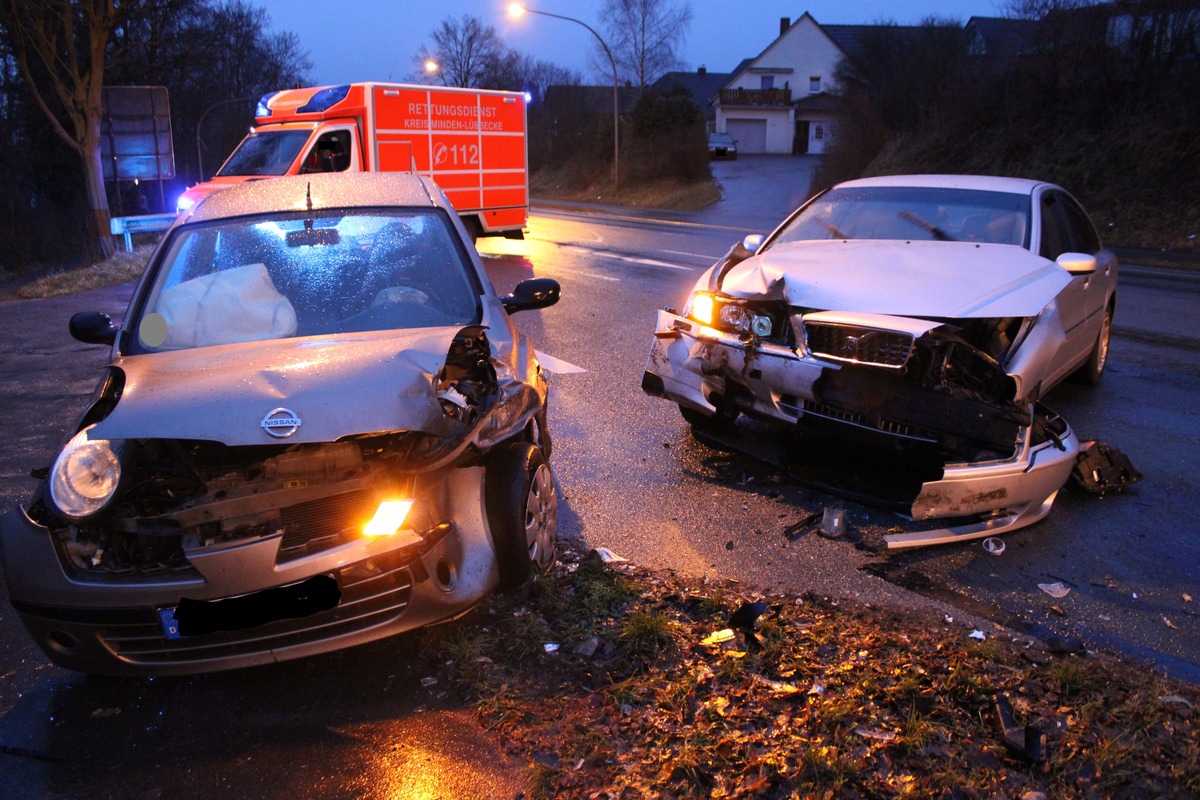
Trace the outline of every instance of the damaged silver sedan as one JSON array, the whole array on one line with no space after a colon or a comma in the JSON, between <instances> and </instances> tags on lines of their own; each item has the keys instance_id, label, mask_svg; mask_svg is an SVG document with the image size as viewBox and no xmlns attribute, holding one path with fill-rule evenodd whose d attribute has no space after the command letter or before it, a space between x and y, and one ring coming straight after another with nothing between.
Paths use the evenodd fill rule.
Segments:
<instances>
[{"instance_id":1,"label":"damaged silver sedan","mask_svg":"<svg viewBox=\"0 0 1200 800\"><path fill-rule=\"evenodd\" d=\"M413 175L312 175L261 182L219 193L176 222L155 251L120 327L100 312L76 314L70 332L82 342L112 345L112 356L92 400L29 503L5 515L0 538L11 601L40 647L59 666L94 673L160 675L220 670L295 658L363 643L463 614L494 589L517 586L553 560L558 495L548 466L547 383L532 347L513 328L508 313L553 305L560 294L555 280L529 278L507 296L497 296L459 219L434 183Z\"/></svg>"},{"instance_id":2,"label":"damaged silver sedan","mask_svg":"<svg viewBox=\"0 0 1200 800\"><path fill-rule=\"evenodd\" d=\"M699 279L682 312L661 310L643 381L645 392L674 401L694 428L727 427L741 413L847 441L863 442L937 464L903 501L912 520L945 520L945 527L885 536L892 548L988 536L1026 526L1044 518L1075 464L1079 444L1066 422L1040 404L1047 391L1069 375L1096 385L1105 369L1116 296L1117 264L1079 204L1059 186L1029 180L964 176L895 176L842 183L808 201L768 237L749 236Z\"/></svg>"}]
</instances>

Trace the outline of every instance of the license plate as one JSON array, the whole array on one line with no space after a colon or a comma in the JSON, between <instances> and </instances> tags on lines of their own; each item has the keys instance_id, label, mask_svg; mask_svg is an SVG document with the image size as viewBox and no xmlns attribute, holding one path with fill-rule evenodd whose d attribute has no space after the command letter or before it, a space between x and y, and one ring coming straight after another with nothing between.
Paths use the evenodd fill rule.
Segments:
<instances>
[{"instance_id":1,"label":"license plate","mask_svg":"<svg viewBox=\"0 0 1200 800\"><path fill-rule=\"evenodd\" d=\"M174 615L175 607L158 609L158 613L163 630L165 635L168 640L172 640L182 638L176 621Z\"/></svg>"}]
</instances>

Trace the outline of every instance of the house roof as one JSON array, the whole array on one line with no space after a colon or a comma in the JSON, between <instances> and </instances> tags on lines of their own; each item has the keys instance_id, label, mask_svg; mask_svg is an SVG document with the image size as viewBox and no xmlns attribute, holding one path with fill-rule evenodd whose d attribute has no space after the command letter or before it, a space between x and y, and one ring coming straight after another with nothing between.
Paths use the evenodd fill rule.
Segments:
<instances>
[{"instance_id":1,"label":"house roof","mask_svg":"<svg viewBox=\"0 0 1200 800\"><path fill-rule=\"evenodd\" d=\"M660 91L667 91L676 86L681 87L686 90L696 103L703 108L707 105L731 77L731 73L714 73L693 71L691 72L668 72L652 84L651 88Z\"/></svg>"},{"instance_id":2,"label":"house roof","mask_svg":"<svg viewBox=\"0 0 1200 800\"><path fill-rule=\"evenodd\" d=\"M973 55L1006 55L1011 56L1027 52L1034 46L1036 34L1040 24L1037 20L984 17L971 17L963 28L967 35L968 52Z\"/></svg>"}]
</instances>

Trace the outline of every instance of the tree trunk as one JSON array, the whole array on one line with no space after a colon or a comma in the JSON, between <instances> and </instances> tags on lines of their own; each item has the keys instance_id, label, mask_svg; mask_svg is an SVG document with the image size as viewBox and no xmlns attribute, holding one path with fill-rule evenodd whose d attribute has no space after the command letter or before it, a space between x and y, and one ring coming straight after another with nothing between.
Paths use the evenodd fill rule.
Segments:
<instances>
[{"instance_id":1,"label":"tree trunk","mask_svg":"<svg viewBox=\"0 0 1200 800\"><path fill-rule=\"evenodd\" d=\"M90 213L90 236L96 243L96 253L101 260L111 257L117 252L110 227L110 214L104 178L101 157L99 119L95 119L89 130L82 148L87 154L83 161L87 194Z\"/></svg>"}]
</instances>

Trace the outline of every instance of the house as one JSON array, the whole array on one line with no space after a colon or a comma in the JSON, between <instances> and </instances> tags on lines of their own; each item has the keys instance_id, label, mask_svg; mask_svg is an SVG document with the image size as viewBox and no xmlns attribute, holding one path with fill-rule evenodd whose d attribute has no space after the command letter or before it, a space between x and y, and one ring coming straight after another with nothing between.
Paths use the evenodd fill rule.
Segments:
<instances>
[{"instance_id":1,"label":"house","mask_svg":"<svg viewBox=\"0 0 1200 800\"><path fill-rule=\"evenodd\" d=\"M741 64L711 100L714 106L716 131L729 133L737 140L740 153L823 153L828 141L835 116L835 69L847 53L807 12L793 24L789 18L781 18L779 36L756 57Z\"/></svg>"},{"instance_id":2,"label":"house","mask_svg":"<svg viewBox=\"0 0 1200 800\"><path fill-rule=\"evenodd\" d=\"M716 130L729 133L738 141L739 153L824 154L833 134L838 108L837 68L843 59L854 60L887 39L911 40L923 31L921 27L888 25L821 25L806 11L796 22L781 17L778 37L756 57L740 64L730 79L711 100L714 106Z\"/></svg>"}]
</instances>

